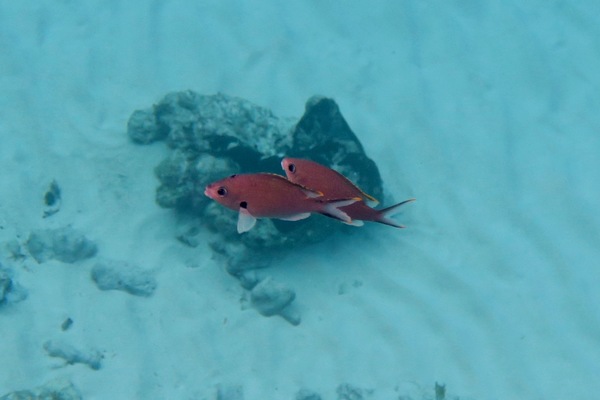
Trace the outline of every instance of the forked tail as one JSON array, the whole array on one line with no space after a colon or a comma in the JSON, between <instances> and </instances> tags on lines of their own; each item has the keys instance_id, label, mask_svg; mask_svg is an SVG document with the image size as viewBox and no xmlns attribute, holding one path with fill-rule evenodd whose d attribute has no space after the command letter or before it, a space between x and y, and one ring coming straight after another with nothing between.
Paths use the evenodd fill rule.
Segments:
<instances>
[{"instance_id":1,"label":"forked tail","mask_svg":"<svg viewBox=\"0 0 600 400\"><path fill-rule=\"evenodd\" d=\"M394 205L378 211L378 217L375 222L377 222L399 228L405 228L405 226L398 223L390 218L392 216L398 213L398 209L405 204L412 202L416 200L415 198L411 198L399 203Z\"/></svg>"}]
</instances>

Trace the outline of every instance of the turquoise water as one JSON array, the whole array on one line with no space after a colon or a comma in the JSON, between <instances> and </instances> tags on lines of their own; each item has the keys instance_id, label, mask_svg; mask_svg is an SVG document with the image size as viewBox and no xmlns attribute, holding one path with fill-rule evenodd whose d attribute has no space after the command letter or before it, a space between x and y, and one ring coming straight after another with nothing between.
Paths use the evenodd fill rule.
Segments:
<instances>
[{"instance_id":1,"label":"turquoise water","mask_svg":"<svg viewBox=\"0 0 600 400\"><path fill-rule=\"evenodd\" d=\"M600 10L597 2L485 2L463 1L361 3L269 2L254 4L232 1L69 2L48 0L0 3L0 194L0 239L3 249L0 262L16 288L0 307L0 388L0 396L16 390L33 390L57 379L70 382L84 398L291 399L304 389L318 393L324 398L350 398L348 383L363 398L435 398L435 383L447 385L445 398L494 399L556 399L594 397L600 352L599 275L600 212L599 64ZM170 153L164 142L138 147L127 138L127 122L133 111L150 107L169 92L189 89L207 95L219 92L239 97L296 121L303 113L306 100L315 94L332 97L382 175L386 204L412 197L418 198L398 218L408 230L370 226L310 247L277 254L259 273L295 290L299 326L279 317L265 318L248 305L249 292L228 274L209 230L156 205L154 167ZM33 230L72 227L98 245L97 254L72 264L56 259L39 263L26 245ZM146 281L147 298L120 290L103 291L91 275L100 259L116 260L107 266L124 269L122 262L153 273ZM62 199L59 212L47 218L44 197L53 179L60 185ZM64 363L64 342L89 362ZM188 232L196 248L175 239Z\"/></svg>"}]
</instances>

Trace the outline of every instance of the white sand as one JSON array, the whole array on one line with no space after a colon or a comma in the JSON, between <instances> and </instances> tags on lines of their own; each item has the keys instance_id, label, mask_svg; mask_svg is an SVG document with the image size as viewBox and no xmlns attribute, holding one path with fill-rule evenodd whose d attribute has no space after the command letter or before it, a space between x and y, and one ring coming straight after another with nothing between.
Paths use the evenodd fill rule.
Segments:
<instances>
[{"instance_id":1,"label":"white sand","mask_svg":"<svg viewBox=\"0 0 600 400\"><path fill-rule=\"evenodd\" d=\"M403 394L432 398L434 382L446 383L449 394L474 399L541 399L592 398L600 392L600 267L600 113L599 5L594 1L571 3L535 1L494 6L472 1L391 1L369 7L358 1L335 7L303 2L262 2L259 6L233 1L126 2L25 0L0 2L0 240L25 239L32 229L73 225L98 243L102 257L129 261L157 272L158 289L150 299L98 290L88 276L93 260L71 265L58 262L12 264L16 280L30 293L26 300L0 310L0 393L35 387L55 378L70 378L86 399L213 398L217 386L241 385L246 399L291 399L300 387L312 388L329 400L343 381L375 392L370 398L393 399ZM399 218L410 227L402 232L381 225L311 250L291 253L268 273L295 288L303 319L299 327L240 308L240 284L224 272L206 245L192 250L175 241L176 216L153 203L156 183L152 169L167 152L162 144L143 147L130 144L124 130L131 111L146 107L169 91L184 89L210 94L218 91L246 98L283 116L301 116L305 99L316 93L334 97L371 157L378 161L388 192L398 200L413 196L419 199ZM98 372L83 365L64 366L43 352L44 341L63 338L74 346L100 349L106 356ZM61 212L42 220L42 196L53 178L64 191ZM69 331L61 332L60 325L67 316L75 322Z\"/></svg>"}]
</instances>

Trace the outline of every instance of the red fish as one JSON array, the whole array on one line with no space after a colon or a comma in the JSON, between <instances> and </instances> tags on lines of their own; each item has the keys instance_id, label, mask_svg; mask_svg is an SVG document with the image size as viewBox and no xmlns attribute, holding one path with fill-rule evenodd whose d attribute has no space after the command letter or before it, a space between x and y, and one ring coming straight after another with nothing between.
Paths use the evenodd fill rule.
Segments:
<instances>
[{"instance_id":1,"label":"red fish","mask_svg":"<svg viewBox=\"0 0 600 400\"><path fill-rule=\"evenodd\" d=\"M249 231L254 226L257 218L276 218L286 220L295 221L307 218L314 212L328 215L348 223L352 222L350 217L339 209L361 200L357 196L341 199L325 199L321 193L291 182L281 175L266 173L233 175L206 186L204 194L224 206L239 212L237 228L239 233Z\"/></svg>"},{"instance_id":2,"label":"red fish","mask_svg":"<svg viewBox=\"0 0 600 400\"><path fill-rule=\"evenodd\" d=\"M409 199L381 210L372 209L368 204L374 205L379 204L377 200L363 191L340 173L334 170L310 160L294 158L284 158L281 163L288 179L293 182L323 193L323 197L327 199L336 198L347 198L358 197L363 200L341 208L351 219L351 221L342 221L355 226L361 226L363 221L371 221L389 225L399 228L404 228L404 226L389 218L398 211L399 207L407 203L414 201L416 199Z\"/></svg>"}]
</instances>

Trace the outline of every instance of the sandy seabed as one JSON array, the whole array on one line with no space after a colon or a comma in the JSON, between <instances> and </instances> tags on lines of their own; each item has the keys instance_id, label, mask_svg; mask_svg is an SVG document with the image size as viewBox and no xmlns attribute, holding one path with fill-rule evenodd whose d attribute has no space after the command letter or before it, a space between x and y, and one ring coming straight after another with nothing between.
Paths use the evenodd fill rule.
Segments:
<instances>
[{"instance_id":1,"label":"sandy seabed","mask_svg":"<svg viewBox=\"0 0 600 400\"><path fill-rule=\"evenodd\" d=\"M336 387L345 382L362 389L366 399L434 398L434 382L446 384L448 399L542 399L591 398L600 391L597 375L600 356L600 135L600 50L600 8L595 1L507 3L460 1L389 1L373 6L357 1L334 3L205 1L136 1L25 1L0 3L0 242L25 241L32 230L72 226L96 242L100 257L128 261L153 272L158 285L154 295L144 298L117 291L100 291L89 277L93 259L70 264L54 260L39 264L30 257L0 260L27 294L24 300L0 307L0 395L62 378L73 382L85 399L215 398L217 392L234 400L238 387L247 399L291 399L303 387L334 399ZM156 206L154 168L167 152L163 144L137 147L126 138L126 123L133 110L147 107L168 92L187 89L209 94L221 92L245 98L282 116L302 116L304 102L315 93L333 97L382 173L387 193L397 200L415 196L418 200L399 217L410 228L400 231L377 225L286 256L268 272L282 282L293 283L303 322L295 328L280 318L265 318L240 306L241 287L224 270L207 245L191 249L174 240L180 222L173 212ZM100 370L84 364L66 365L46 353L43 343L61 339L80 349L98 349L103 356ZM61 184L61 212L43 219L43 197L52 179ZM69 317L74 323L64 332L60 325Z\"/></svg>"}]
</instances>

